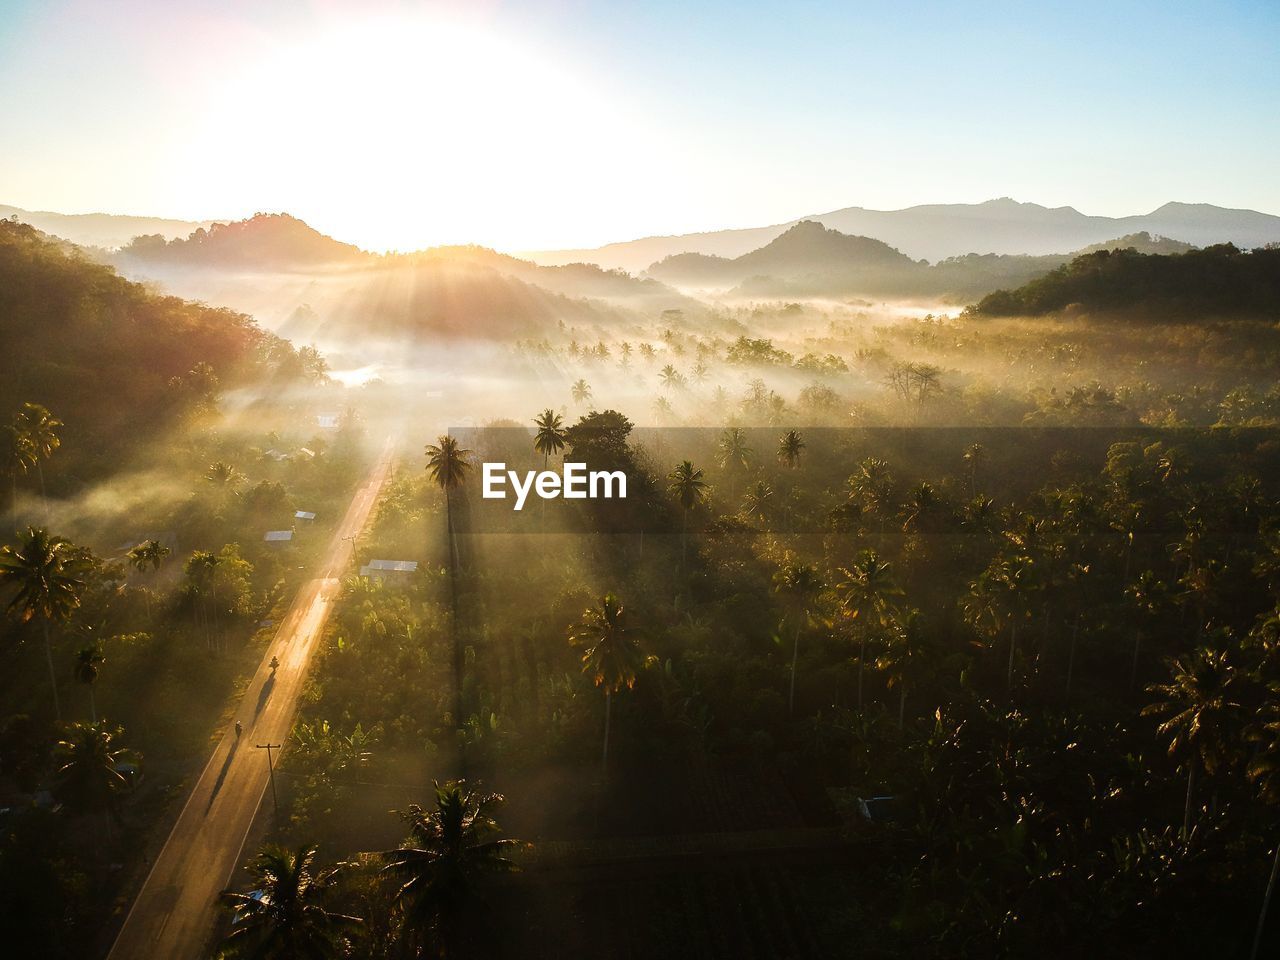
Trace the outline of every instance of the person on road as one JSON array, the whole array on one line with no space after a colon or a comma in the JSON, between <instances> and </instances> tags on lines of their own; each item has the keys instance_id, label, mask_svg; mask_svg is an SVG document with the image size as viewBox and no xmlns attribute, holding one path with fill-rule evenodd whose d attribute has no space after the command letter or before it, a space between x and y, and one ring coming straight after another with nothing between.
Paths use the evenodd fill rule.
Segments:
<instances>
[{"instance_id":1,"label":"person on road","mask_svg":"<svg viewBox=\"0 0 1280 960\"><path fill-rule=\"evenodd\" d=\"M235 722L234 727L235 735L238 742L242 734L242 725L241 721L237 719Z\"/></svg>"},{"instance_id":2,"label":"person on road","mask_svg":"<svg viewBox=\"0 0 1280 960\"><path fill-rule=\"evenodd\" d=\"M270 668L273 675L275 674L278 667L279 663L278 657L273 656L270 662Z\"/></svg>"}]
</instances>

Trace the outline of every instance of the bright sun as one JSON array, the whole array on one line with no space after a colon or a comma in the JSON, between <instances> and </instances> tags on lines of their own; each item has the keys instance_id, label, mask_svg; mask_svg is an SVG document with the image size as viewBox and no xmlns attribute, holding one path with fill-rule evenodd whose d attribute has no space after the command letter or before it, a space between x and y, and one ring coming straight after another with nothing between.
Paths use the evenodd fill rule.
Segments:
<instances>
[{"instance_id":1,"label":"bright sun","mask_svg":"<svg viewBox=\"0 0 1280 960\"><path fill-rule=\"evenodd\" d=\"M478 241L513 249L554 238L567 194L586 198L646 169L662 149L652 136L644 136L592 82L538 50L494 32L456 23L403 18L366 20L305 37L237 70L210 108L191 166L212 209L243 209L246 203L293 212L334 234L375 249L412 249L428 243Z\"/></svg>"}]
</instances>

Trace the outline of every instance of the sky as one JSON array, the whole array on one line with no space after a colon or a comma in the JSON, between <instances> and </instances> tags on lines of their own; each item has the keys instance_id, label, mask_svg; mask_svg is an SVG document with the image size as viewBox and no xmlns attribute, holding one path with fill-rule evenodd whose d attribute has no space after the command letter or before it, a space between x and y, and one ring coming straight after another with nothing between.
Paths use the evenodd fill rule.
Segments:
<instances>
[{"instance_id":1,"label":"sky","mask_svg":"<svg viewBox=\"0 0 1280 960\"><path fill-rule=\"evenodd\" d=\"M1170 200L1280 212L1280 2L1019 2L602 2L598 0L261 2L0 0L0 202L29 209L219 219L284 210L337 237L377 251L474 242L510 251L588 246L647 235L763 225L850 206L885 209L1003 197L1115 216L1147 212Z\"/></svg>"}]
</instances>

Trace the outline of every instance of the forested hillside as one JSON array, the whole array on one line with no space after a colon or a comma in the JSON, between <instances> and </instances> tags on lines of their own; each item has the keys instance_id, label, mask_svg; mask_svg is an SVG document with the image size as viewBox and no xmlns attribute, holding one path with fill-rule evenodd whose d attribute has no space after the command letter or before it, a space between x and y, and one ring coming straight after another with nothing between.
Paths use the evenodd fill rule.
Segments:
<instances>
[{"instance_id":1,"label":"forested hillside","mask_svg":"<svg viewBox=\"0 0 1280 960\"><path fill-rule=\"evenodd\" d=\"M1043 315L1075 305L1092 312L1120 312L1152 317L1219 317L1255 315L1274 318L1280 310L1280 248L1268 247L1245 252L1228 243L1175 255L1143 254L1131 249L1102 250L1080 256L1042 277L1012 290L999 290L981 299L975 312L989 316L1018 316Z\"/></svg>"},{"instance_id":2,"label":"forested hillside","mask_svg":"<svg viewBox=\"0 0 1280 960\"><path fill-rule=\"evenodd\" d=\"M6 417L26 402L35 402L55 411L65 424L66 438L89 459L128 440L151 433L183 412L207 401L220 383L233 384L249 375L271 374L287 378L317 360L309 353L299 356L288 343L258 328L250 316L155 294L142 285L122 279L112 268L86 260L68 245L47 237L27 225L4 219L0 224L0 355L4 373L0 378L0 413Z\"/></svg>"}]
</instances>

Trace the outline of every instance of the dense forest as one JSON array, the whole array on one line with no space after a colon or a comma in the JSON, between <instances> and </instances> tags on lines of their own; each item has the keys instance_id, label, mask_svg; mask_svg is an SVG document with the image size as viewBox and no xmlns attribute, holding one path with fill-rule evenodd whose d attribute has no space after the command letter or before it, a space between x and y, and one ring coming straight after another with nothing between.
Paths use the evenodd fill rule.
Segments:
<instances>
[{"instance_id":1,"label":"dense forest","mask_svg":"<svg viewBox=\"0 0 1280 960\"><path fill-rule=\"evenodd\" d=\"M178 895L148 882L184 821L220 822L227 796L248 796L247 820L226 840L229 877L197 915L196 938L219 957L586 956L796 957L1247 956L1280 944L1280 919L1264 910L1280 840L1278 603L1280 331L1265 311L1181 311L1159 297L1187 280L1147 288L1143 323L1102 324L1068 313L1009 316L821 299L703 301L652 282L586 267L541 268L476 247L381 258L355 287L322 269L274 287L267 272L246 283L302 338L340 324L387 337L402 362L351 388L330 365L366 362L288 344L239 313L160 295L25 227L5 226L6 337L42 374L7 385L11 535L0 550L5 686L0 705L0 924L22 953L56 957L103 956L137 910ZM625 500L530 502L522 512L480 496L480 464L499 460L521 472L579 462L628 475ZM1271 252L1214 248L1168 256L1104 248L1048 275L1045 288L1088 270L1196 271L1203 285L1266 272ZM307 596L322 613L307 639L292 634ZM277 734L253 726L285 699L291 712ZM205 265L211 285L244 273ZM575 297L577 282L616 302ZM359 504L368 524L341 526Z\"/></svg>"},{"instance_id":2,"label":"dense forest","mask_svg":"<svg viewBox=\"0 0 1280 960\"><path fill-rule=\"evenodd\" d=\"M1016 289L995 291L978 302L974 311L987 316L1038 316L1072 307L1093 313L1122 313L1141 316L1193 319L1248 316L1274 318L1280 308L1280 249L1272 246L1245 252L1228 243L1174 255L1144 254L1131 249L1099 250L1082 256Z\"/></svg>"},{"instance_id":3,"label":"dense forest","mask_svg":"<svg viewBox=\"0 0 1280 960\"><path fill-rule=\"evenodd\" d=\"M121 445L158 433L186 413L209 403L220 387L234 387L251 380L276 378L282 383L323 371L321 359L309 348L300 349L260 328L247 315L164 296L120 276L71 247L16 221L0 220L0 343L4 346L0 387L0 411L16 412L23 402L34 402L56 411L65 424L79 468L92 471L92 460L113 460ZM5 474L15 470L15 453L6 449Z\"/></svg>"}]
</instances>

